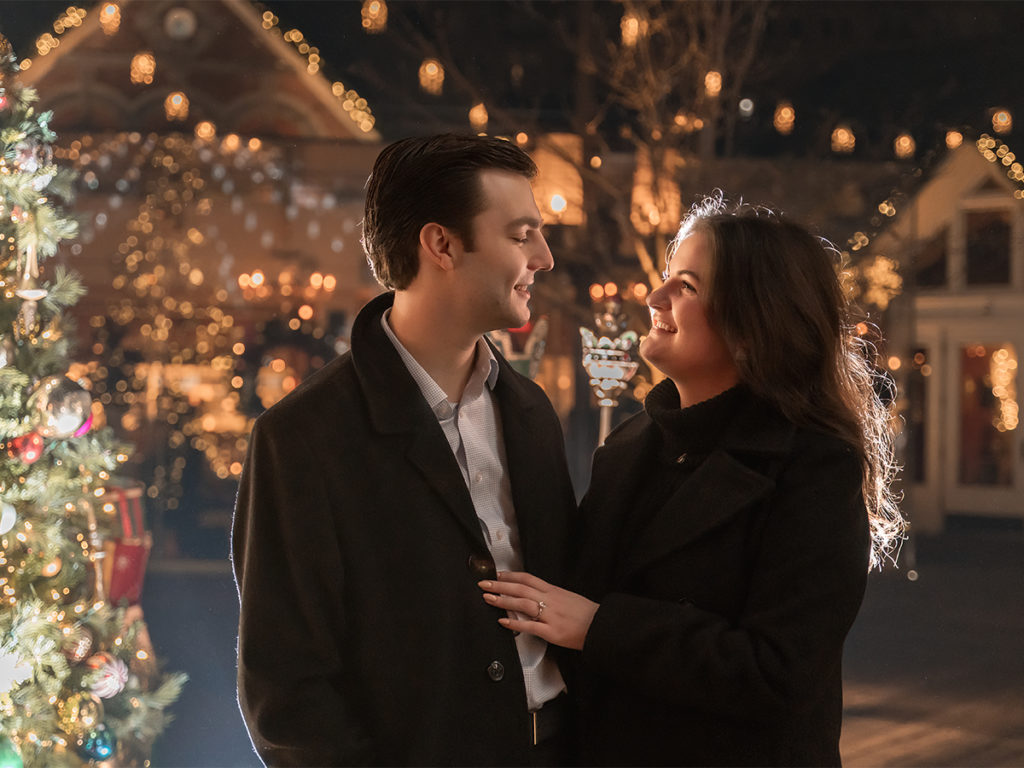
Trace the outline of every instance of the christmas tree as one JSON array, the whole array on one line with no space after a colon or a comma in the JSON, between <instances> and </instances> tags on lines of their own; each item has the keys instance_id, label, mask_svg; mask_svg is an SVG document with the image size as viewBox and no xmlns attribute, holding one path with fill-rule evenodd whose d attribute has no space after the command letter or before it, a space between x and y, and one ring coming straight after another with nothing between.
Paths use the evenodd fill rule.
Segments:
<instances>
[{"instance_id":1,"label":"christmas tree","mask_svg":"<svg viewBox=\"0 0 1024 768\"><path fill-rule=\"evenodd\" d=\"M18 63L8 43L0 35L0 767L77 766L100 760L112 765L144 765L153 741L170 719L166 709L178 696L186 676L159 671L137 603L147 550L139 493L117 479L128 452L102 424L103 411L79 382L70 359L71 325L65 313L85 292L80 280L64 266L45 263L57 256L60 243L76 236L77 223L61 206L69 201L74 172L54 165L49 114L34 111L35 92L17 83Z\"/></svg>"}]
</instances>

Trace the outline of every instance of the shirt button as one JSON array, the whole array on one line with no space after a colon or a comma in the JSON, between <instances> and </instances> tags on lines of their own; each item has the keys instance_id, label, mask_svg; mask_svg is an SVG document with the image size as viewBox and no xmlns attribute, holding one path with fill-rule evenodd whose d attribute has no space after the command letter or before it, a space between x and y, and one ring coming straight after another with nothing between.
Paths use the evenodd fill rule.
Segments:
<instances>
[{"instance_id":1,"label":"shirt button","mask_svg":"<svg viewBox=\"0 0 1024 768\"><path fill-rule=\"evenodd\" d=\"M476 473L476 474L474 479L477 484L481 484L483 482L484 478L484 474L480 472Z\"/></svg>"},{"instance_id":2,"label":"shirt button","mask_svg":"<svg viewBox=\"0 0 1024 768\"><path fill-rule=\"evenodd\" d=\"M504 676L504 666L499 661L495 660L489 665L487 671L489 676L492 681L497 682L502 680Z\"/></svg>"},{"instance_id":3,"label":"shirt button","mask_svg":"<svg viewBox=\"0 0 1024 768\"><path fill-rule=\"evenodd\" d=\"M499 530L496 534L496 538L499 542L504 540L504 532Z\"/></svg>"},{"instance_id":4,"label":"shirt button","mask_svg":"<svg viewBox=\"0 0 1024 768\"><path fill-rule=\"evenodd\" d=\"M479 579L492 579L496 578L496 567L493 560L490 556L472 555L468 558L467 565L470 571Z\"/></svg>"}]
</instances>

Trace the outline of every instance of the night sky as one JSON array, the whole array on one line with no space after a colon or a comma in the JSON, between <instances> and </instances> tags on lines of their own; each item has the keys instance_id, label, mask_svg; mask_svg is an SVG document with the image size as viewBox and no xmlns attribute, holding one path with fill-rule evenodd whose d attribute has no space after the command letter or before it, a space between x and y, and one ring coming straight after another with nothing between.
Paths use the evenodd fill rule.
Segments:
<instances>
[{"instance_id":1,"label":"night sky","mask_svg":"<svg viewBox=\"0 0 1024 768\"><path fill-rule=\"evenodd\" d=\"M1024 2L779 2L771 4L765 38L744 92L758 105L752 118L738 124L736 155L825 155L829 130L840 120L850 123L858 137L857 158L889 159L894 135L909 130L923 151L940 145L947 128L990 130L989 109L1008 107L1020 124L1024 119L1024 48L1018 36L1024 27ZM367 97L378 119L377 127L387 140L410 131L432 110L440 120L457 121L471 103L447 84L445 96L432 102L416 101L416 54L398 39L401 14L430 36L441 13L458 21L448 31L462 68L476 74L483 94L499 100L516 99L507 74L517 64L524 65L527 74L519 89L542 109L541 119L552 129L563 129L573 85L572 57L551 43L550 30L536 16L573 18L573 3L471 2L389 2L393 21L384 35L365 35L360 26L360 2L277 0L264 4L279 16L282 29L297 27L322 52L327 76L342 79ZM22 56L35 54L33 42L68 4L63 0L5 0L0 6L0 27ZM797 131L783 138L771 129L773 105L782 98L792 101L797 111ZM599 1L594 13L615 33L621 6Z\"/></svg>"}]
</instances>

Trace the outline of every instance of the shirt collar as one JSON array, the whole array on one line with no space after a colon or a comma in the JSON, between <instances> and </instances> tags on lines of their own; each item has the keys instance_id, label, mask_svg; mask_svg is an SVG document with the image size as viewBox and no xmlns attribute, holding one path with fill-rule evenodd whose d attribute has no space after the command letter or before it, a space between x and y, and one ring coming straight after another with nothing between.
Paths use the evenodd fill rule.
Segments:
<instances>
[{"instance_id":1,"label":"shirt collar","mask_svg":"<svg viewBox=\"0 0 1024 768\"><path fill-rule=\"evenodd\" d=\"M454 410L444 391L418 362L399 340L390 327L388 320L390 308L381 315L381 324L385 333L394 346L410 374L420 389L427 403L437 418L446 419L453 415ZM482 393L484 382L492 392L498 379L499 368L498 361L486 341L482 337L477 340L473 368L462 398L461 403L477 397Z\"/></svg>"}]
</instances>

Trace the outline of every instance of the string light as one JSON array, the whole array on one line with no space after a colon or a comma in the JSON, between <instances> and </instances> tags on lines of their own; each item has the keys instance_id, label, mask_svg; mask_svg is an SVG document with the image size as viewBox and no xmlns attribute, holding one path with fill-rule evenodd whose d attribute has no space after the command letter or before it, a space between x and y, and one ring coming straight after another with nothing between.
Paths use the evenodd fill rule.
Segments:
<instances>
[{"instance_id":1,"label":"string light","mask_svg":"<svg viewBox=\"0 0 1024 768\"><path fill-rule=\"evenodd\" d=\"M152 52L144 51L134 55L131 61L130 68L130 79L133 84L152 84L156 65L155 58Z\"/></svg>"},{"instance_id":2,"label":"string light","mask_svg":"<svg viewBox=\"0 0 1024 768\"><path fill-rule=\"evenodd\" d=\"M364 0L361 8L362 26L367 33L375 34L386 31L388 11L385 0Z\"/></svg>"},{"instance_id":3,"label":"string light","mask_svg":"<svg viewBox=\"0 0 1024 768\"><path fill-rule=\"evenodd\" d=\"M894 141L894 154L899 159L909 159L913 157L916 151L916 143L911 135L907 133L902 133Z\"/></svg>"},{"instance_id":4,"label":"string light","mask_svg":"<svg viewBox=\"0 0 1024 768\"><path fill-rule=\"evenodd\" d=\"M119 4L112 2L106 2L101 9L99 19L101 27L105 35L111 36L117 33L119 29L121 21L121 14Z\"/></svg>"},{"instance_id":5,"label":"string light","mask_svg":"<svg viewBox=\"0 0 1024 768\"><path fill-rule=\"evenodd\" d=\"M440 61L434 58L426 58L421 64L419 68L419 80L421 88L428 93L435 95L442 94L445 75L444 68Z\"/></svg>"},{"instance_id":6,"label":"string light","mask_svg":"<svg viewBox=\"0 0 1024 768\"><path fill-rule=\"evenodd\" d=\"M959 131L951 130L946 132L945 139L946 147L951 150L955 149L962 145L963 141L963 135Z\"/></svg>"},{"instance_id":7,"label":"string light","mask_svg":"<svg viewBox=\"0 0 1024 768\"><path fill-rule=\"evenodd\" d=\"M622 43L625 47L630 48L635 47L639 40L647 35L648 27L648 21L639 17L634 13L630 12L626 12L623 16L620 22L620 26Z\"/></svg>"},{"instance_id":8,"label":"string light","mask_svg":"<svg viewBox=\"0 0 1024 768\"><path fill-rule=\"evenodd\" d=\"M795 122L795 110L790 101L782 101L777 104L774 114L773 124L778 133L785 135L791 134L794 128Z\"/></svg>"},{"instance_id":9,"label":"string light","mask_svg":"<svg viewBox=\"0 0 1024 768\"><path fill-rule=\"evenodd\" d=\"M831 147L833 152L841 154L849 154L853 152L855 148L855 136L851 128L847 125L843 124L836 127L831 134Z\"/></svg>"},{"instance_id":10,"label":"string light","mask_svg":"<svg viewBox=\"0 0 1024 768\"><path fill-rule=\"evenodd\" d=\"M721 73L715 70L711 70L706 73L704 80L705 93L710 98L717 98L720 94L722 87L722 77Z\"/></svg>"},{"instance_id":11,"label":"string light","mask_svg":"<svg viewBox=\"0 0 1024 768\"><path fill-rule=\"evenodd\" d=\"M188 117L189 109L189 101L186 95L180 91L176 91L169 94L164 101L164 107L167 120L172 121L183 121Z\"/></svg>"},{"instance_id":12,"label":"string light","mask_svg":"<svg viewBox=\"0 0 1024 768\"><path fill-rule=\"evenodd\" d=\"M1006 134L1012 132L1012 116L1009 110L1004 108L999 108L992 113L992 127L994 132L1001 134Z\"/></svg>"},{"instance_id":13,"label":"string light","mask_svg":"<svg viewBox=\"0 0 1024 768\"><path fill-rule=\"evenodd\" d=\"M470 109L468 114L470 123L475 130L482 131L486 130L489 118L488 112L484 104L481 102L476 104Z\"/></svg>"}]
</instances>

